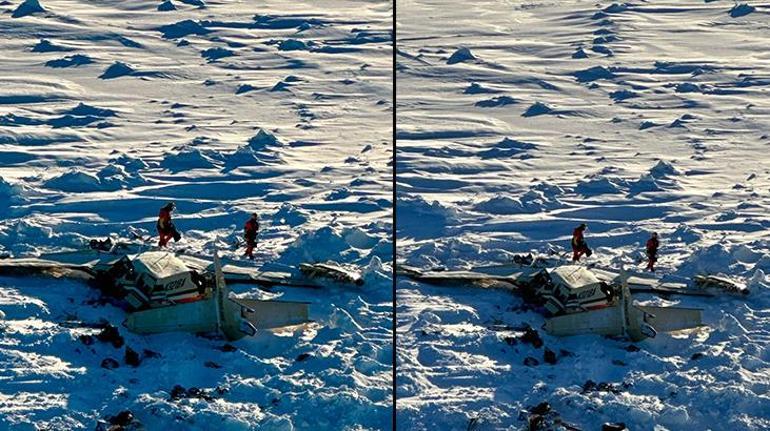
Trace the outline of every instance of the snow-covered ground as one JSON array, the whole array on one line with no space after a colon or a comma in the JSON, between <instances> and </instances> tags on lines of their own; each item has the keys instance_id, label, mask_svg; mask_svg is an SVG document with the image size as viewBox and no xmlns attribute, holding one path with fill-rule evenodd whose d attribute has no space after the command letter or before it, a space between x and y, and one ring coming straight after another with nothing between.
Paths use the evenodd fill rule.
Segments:
<instances>
[{"instance_id":1,"label":"snow-covered ground","mask_svg":"<svg viewBox=\"0 0 770 431\"><path fill-rule=\"evenodd\" d=\"M639 296L644 301L702 307L707 328L687 334L664 334L630 348L627 341L588 336L559 339L540 332L545 345L539 348L513 340L525 324L540 328L543 316L522 308L522 301L507 292L431 287L400 278L397 283L398 349L398 427L404 429L517 429L526 426L527 410L545 401L566 421L589 431L606 422L625 422L632 430L767 429L770 425L770 250L769 188L770 96L770 6L760 1L738 6L729 1L638 1L622 4L592 1L528 2L480 0L462 2L402 0L397 7L397 215L398 259L417 266L459 268L510 261L514 253L566 249L574 226L588 222L588 242L596 249L591 263L642 270L643 245L652 230L661 233L660 275L678 282L700 272L722 273L748 283L752 293L747 298L661 299ZM546 347L558 354L556 365L542 363ZM597 391L585 386L588 380L612 384ZM538 366L524 366L527 356L538 360Z\"/></svg>"},{"instance_id":2,"label":"snow-covered ground","mask_svg":"<svg viewBox=\"0 0 770 431\"><path fill-rule=\"evenodd\" d=\"M266 333L234 343L236 352L222 352L224 342L181 334L141 337L120 329L128 346L141 353L145 349L158 353L134 369L123 362L124 349L101 343L85 346L78 337L97 331L63 325L65 320L122 322L123 311L94 302L97 293L76 282L10 278L0 278L0 308L5 315L0 332L0 429L94 429L96 421L129 409L147 429L389 429L391 425L391 181L392 5L387 1L294 1L132 0L126 1L12 0L0 3L0 253L27 257L48 251L81 248L87 239L110 235L151 237L159 208L170 199L177 202L176 222L185 237L171 248L211 255L217 250L227 258L240 258L234 244L249 213L258 211L262 227L257 264L275 261L292 266L303 261L332 259L366 267L367 284L359 289L334 286L319 290L278 290L287 299L310 301L313 324L294 332ZM208 390L215 399L169 400L174 385ZM112 371L99 366L109 356L121 365ZM232 286L239 294L251 288Z\"/></svg>"}]
</instances>

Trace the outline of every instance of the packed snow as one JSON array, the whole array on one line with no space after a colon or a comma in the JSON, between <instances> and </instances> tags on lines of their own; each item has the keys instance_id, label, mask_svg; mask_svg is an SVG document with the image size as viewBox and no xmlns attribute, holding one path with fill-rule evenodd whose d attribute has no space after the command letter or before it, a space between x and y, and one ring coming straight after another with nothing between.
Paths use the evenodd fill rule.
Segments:
<instances>
[{"instance_id":1,"label":"packed snow","mask_svg":"<svg viewBox=\"0 0 770 431\"><path fill-rule=\"evenodd\" d=\"M233 2L208 0L114 1L11 0L2 2L0 93L0 254L19 257L83 248L91 238L117 238L154 243L157 212L168 200L177 202L175 221L184 237L170 249L209 256L216 252L239 264L284 268L308 261L334 260L364 268L364 287L330 285L320 289L279 289L269 296L310 302L311 324L296 329L268 332L232 343L185 334L138 336L121 327L124 311L101 302L96 291L77 281L1 277L0 291L0 429L94 430L101 419L129 423L126 409L148 430L391 429L392 193L392 5L386 1L296 1ZM244 260L236 246L249 213L258 212L261 226L256 263ZM116 326L124 343L93 341L99 330L87 327L104 320ZM235 285L234 292L265 295L255 288Z\"/></svg>"},{"instance_id":2,"label":"packed snow","mask_svg":"<svg viewBox=\"0 0 770 431\"><path fill-rule=\"evenodd\" d=\"M560 422L595 431L605 423L624 423L631 430L740 429L761 430L770 428L770 267L768 144L770 61L765 48L770 37L770 8L761 2L696 1L641 1L622 3L571 0L559 2L464 1L462 8L448 1L403 0L397 8L397 260L417 267L461 269L486 264L511 262L515 254L532 252L566 254L573 227L588 223L587 243L596 251L587 263L642 272L645 242L652 231L660 232L662 244L658 276L680 283L699 273L722 274L749 285L748 297L699 298L636 296L644 302L704 308L705 329L664 335L638 343L595 336L556 338L540 330L544 318L508 291L428 286L400 277L397 283L397 400L399 429L526 429L535 413L557 430ZM544 345L522 341L527 325L538 331Z\"/></svg>"}]
</instances>

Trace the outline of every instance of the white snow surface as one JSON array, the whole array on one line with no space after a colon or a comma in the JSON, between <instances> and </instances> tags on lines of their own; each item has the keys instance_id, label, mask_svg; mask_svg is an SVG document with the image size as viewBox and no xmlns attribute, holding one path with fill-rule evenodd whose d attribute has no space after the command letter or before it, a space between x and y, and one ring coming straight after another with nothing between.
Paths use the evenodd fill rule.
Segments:
<instances>
[{"instance_id":1,"label":"white snow surface","mask_svg":"<svg viewBox=\"0 0 770 431\"><path fill-rule=\"evenodd\" d=\"M78 282L2 277L0 285L0 429L93 430L97 422L128 408L148 430L214 430L391 429L391 250L392 4L387 1L275 1L170 0L164 1L9 0L0 4L0 251L3 255L34 256L46 252L81 248L92 237L153 236L158 209L171 199L177 203L176 223L185 237L171 248L212 256L217 250L227 259L241 258L234 245L250 212L259 212L262 227L256 264L275 262L285 265L330 259L366 267L365 287L329 286L320 290L277 289L276 297L310 302L312 325L292 331L266 332L233 343L237 351L221 352L223 342L182 334L135 336L120 326L124 311L96 302L96 292ZM127 345L140 353L146 348L159 354L134 369L123 362L124 349L101 343L85 346L77 337L97 331L61 325L66 319L93 323L103 319L119 327ZM195 399L168 401L174 384L218 393L214 402ZM99 366L109 356L121 365L112 371ZM236 293L260 294L250 287L232 286Z\"/></svg>"},{"instance_id":2,"label":"white snow surface","mask_svg":"<svg viewBox=\"0 0 770 431\"><path fill-rule=\"evenodd\" d=\"M439 0L402 0L397 7L397 214L398 260L421 267L468 268L475 265L508 262L515 253L566 251L573 227L585 221L596 264L642 270L643 245L652 230L661 233L660 277L679 282L701 272L719 273L749 283L749 297L658 299L640 294L637 299L653 303L702 307L707 328L689 333L667 334L636 344L640 351L626 351L629 342L590 336L556 338L539 331L546 345L538 349L526 344L509 345L504 339L521 334L522 323L540 329L544 317L521 307L521 300L504 291L432 287L400 278L397 284L398 349L397 367L398 427L402 429L527 429L525 410L547 401L563 420L586 430L597 430L606 422L624 422L631 430L740 429L761 430L770 428L770 281L766 276L770 259L768 145L770 141L770 57L765 47L770 37L770 8L762 1L739 7L728 1L636 1L632 2L471 0L462 4ZM619 393L581 391L588 379L617 385ZM565 352L554 366L543 363L544 348ZM529 356L541 362L537 367L522 365Z\"/></svg>"}]
</instances>

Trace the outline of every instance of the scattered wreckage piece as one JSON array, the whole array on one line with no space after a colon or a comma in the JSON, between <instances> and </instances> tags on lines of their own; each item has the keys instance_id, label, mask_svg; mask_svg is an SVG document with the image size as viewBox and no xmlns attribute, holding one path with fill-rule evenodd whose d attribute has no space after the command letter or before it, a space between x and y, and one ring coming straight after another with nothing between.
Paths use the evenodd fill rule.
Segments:
<instances>
[{"instance_id":1,"label":"scattered wreckage piece","mask_svg":"<svg viewBox=\"0 0 770 431\"><path fill-rule=\"evenodd\" d=\"M512 262L499 264L486 265L474 267L470 270L477 272L500 275L504 275L508 273L512 270L525 268L538 269L551 268L571 262L555 255L544 255L542 254L534 255L530 253L526 255L517 254L513 256Z\"/></svg>"},{"instance_id":2,"label":"scattered wreckage piece","mask_svg":"<svg viewBox=\"0 0 770 431\"><path fill-rule=\"evenodd\" d=\"M469 286L484 288L495 288L510 291L519 291L519 283L523 280L527 279L540 270L524 270L514 274L500 275L499 276L471 271L423 271L418 268L405 265L397 265L397 275L405 276L417 281L438 286L453 287L465 287Z\"/></svg>"},{"instance_id":3,"label":"scattered wreckage piece","mask_svg":"<svg viewBox=\"0 0 770 431\"><path fill-rule=\"evenodd\" d=\"M6 259L0 260L0 275L7 276L36 276L58 278L69 278L85 280L89 280L94 277L94 273L90 267L86 265L70 264L64 264L41 259L25 258L23 259Z\"/></svg>"},{"instance_id":4,"label":"scattered wreckage piece","mask_svg":"<svg viewBox=\"0 0 770 431\"><path fill-rule=\"evenodd\" d=\"M740 295L749 295L749 288L744 284L733 281L728 278L712 275L696 275L693 279L694 285L698 288L703 290L706 292L723 292Z\"/></svg>"},{"instance_id":5,"label":"scattered wreckage piece","mask_svg":"<svg viewBox=\"0 0 770 431\"><path fill-rule=\"evenodd\" d=\"M237 284L254 285L266 290L269 290L277 286L316 289L322 288L321 285L310 282L304 278L298 278L288 272L256 270L235 265L225 264L223 270L226 282L232 284Z\"/></svg>"},{"instance_id":6,"label":"scattered wreckage piece","mask_svg":"<svg viewBox=\"0 0 770 431\"><path fill-rule=\"evenodd\" d=\"M254 336L258 329L269 329L308 323L308 302L264 301L252 299L242 299L232 296L226 284L219 256L214 254L215 280L214 287L205 293L203 298L174 305L150 308L129 313L125 325L132 332L147 334L179 331L201 333L216 333L224 335L228 340L237 340L247 335Z\"/></svg>"},{"instance_id":7,"label":"scattered wreckage piece","mask_svg":"<svg viewBox=\"0 0 770 431\"><path fill-rule=\"evenodd\" d=\"M481 283L495 281L500 281L511 282L519 279L515 276L492 276L484 274L480 274L469 271L449 271L445 272L428 272L413 276L415 280L431 284L444 285L454 285L472 283Z\"/></svg>"},{"instance_id":8,"label":"scattered wreckage piece","mask_svg":"<svg viewBox=\"0 0 770 431\"><path fill-rule=\"evenodd\" d=\"M350 283L359 286L364 285L364 280L361 273L358 271L348 269L334 262L328 262L324 263L304 263L300 264L300 271L306 276L312 278L328 278L343 283Z\"/></svg>"},{"instance_id":9,"label":"scattered wreckage piece","mask_svg":"<svg viewBox=\"0 0 770 431\"><path fill-rule=\"evenodd\" d=\"M602 308L552 317L546 319L544 327L547 333L557 336L567 336L589 334L595 334L609 336L627 336L633 341L639 341L649 338L654 338L658 332L671 332L681 330L698 328L702 326L702 310L694 308L644 306L634 304L627 280L623 273L618 300L615 304Z\"/></svg>"},{"instance_id":10,"label":"scattered wreckage piece","mask_svg":"<svg viewBox=\"0 0 770 431\"><path fill-rule=\"evenodd\" d=\"M654 278L631 274L627 274L627 282L632 293L649 293L663 296L674 295L708 297L715 296L715 293L703 290L697 287L693 288L684 283L664 282ZM620 275L618 271L596 268L592 268L592 271L602 280L609 282L619 279Z\"/></svg>"}]
</instances>

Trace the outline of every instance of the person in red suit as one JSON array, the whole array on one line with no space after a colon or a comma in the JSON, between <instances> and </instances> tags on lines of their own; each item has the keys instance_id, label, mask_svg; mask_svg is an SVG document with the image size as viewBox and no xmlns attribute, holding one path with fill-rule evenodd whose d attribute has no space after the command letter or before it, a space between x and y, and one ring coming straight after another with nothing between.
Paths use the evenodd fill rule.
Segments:
<instances>
[{"instance_id":1,"label":"person in red suit","mask_svg":"<svg viewBox=\"0 0 770 431\"><path fill-rule=\"evenodd\" d=\"M653 232L648 240L646 244L646 252L648 259L648 263L646 269L652 272L655 272L654 265L657 261L657 256L658 250L660 245L657 232Z\"/></svg>"},{"instance_id":2,"label":"person in red suit","mask_svg":"<svg viewBox=\"0 0 770 431\"><path fill-rule=\"evenodd\" d=\"M176 229L172 221L171 214L175 209L175 202L170 202L163 206L160 210L156 226L159 234L159 240L158 247L165 247L172 237L177 242L181 236Z\"/></svg>"},{"instance_id":3,"label":"person in red suit","mask_svg":"<svg viewBox=\"0 0 770 431\"><path fill-rule=\"evenodd\" d=\"M244 226L244 238L246 242L246 250L244 255L250 259L254 259L253 251L257 243L257 236L259 228L258 216L257 213L253 213L249 219L246 222Z\"/></svg>"},{"instance_id":4,"label":"person in red suit","mask_svg":"<svg viewBox=\"0 0 770 431\"><path fill-rule=\"evenodd\" d=\"M578 227L574 229L571 242L573 253L573 261L578 262L581 256L585 255L589 258L592 254L592 250L588 246L585 240L584 234L587 227L586 223L581 223Z\"/></svg>"}]
</instances>

